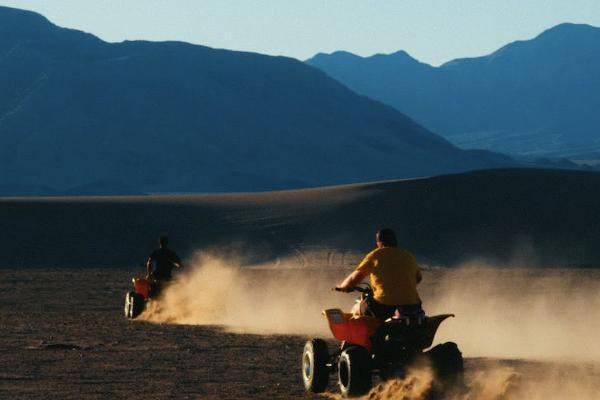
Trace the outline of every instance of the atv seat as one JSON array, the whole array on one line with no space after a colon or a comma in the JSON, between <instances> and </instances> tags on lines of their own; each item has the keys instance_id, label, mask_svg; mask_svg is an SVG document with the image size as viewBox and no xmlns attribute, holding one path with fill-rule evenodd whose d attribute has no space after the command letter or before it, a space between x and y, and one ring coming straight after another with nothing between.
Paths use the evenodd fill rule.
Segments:
<instances>
[{"instance_id":1,"label":"atv seat","mask_svg":"<svg viewBox=\"0 0 600 400\"><path fill-rule=\"evenodd\" d=\"M396 323L407 326L420 326L426 323L427 317L421 307L413 309L400 308L396 310L393 316L385 320L386 323Z\"/></svg>"},{"instance_id":2,"label":"atv seat","mask_svg":"<svg viewBox=\"0 0 600 400\"><path fill-rule=\"evenodd\" d=\"M395 316L387 320L378 330L373 339L377 342L385 342L394 341L415 349L424 349L431 346L438 328L442 321L455 315L450 314L446 314L428 317L423 314L422 316Z\"/></svg>"},{"instance_id":3,"label":"atv seat","mask_svg":"<svg viewBox=\"0 0 600 400\"><path fill-rule=\"evenodd\" d=\"M384 321L387 323L392 323L399 324L405 326L421 326L427 324L427 316L423 315L424 316L393 316Z\"/></svg>"}]
</instances>

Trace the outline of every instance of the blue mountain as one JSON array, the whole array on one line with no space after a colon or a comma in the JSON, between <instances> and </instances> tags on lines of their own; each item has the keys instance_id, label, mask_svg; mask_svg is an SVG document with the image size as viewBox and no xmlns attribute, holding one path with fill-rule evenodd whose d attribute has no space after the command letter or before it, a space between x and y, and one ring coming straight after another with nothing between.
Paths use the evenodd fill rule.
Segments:
<instances>
[{"instance_id":1,"label":"blue mountain","mask_svg":"<svg viewBox=\"0 0 600 400\"><path fill-rule=\"evenodd\" d=\"M568 157L574 159L600 158L600 84L600 29L589 25L561 24L544 32L532 40L514 42L484 57L458 59L436 67L419 62L404 52L363 58L346 52L319 54L305 62L318 67L356 92L391 105L430 129L463 148L477 148L533 157Z\"/></svg>"},{"instance_id":2,"label":"blue mountain","mask_svg":"<svg viewBox=\"0 0 600 400\"><path fill-rule=\"evenodd\" d=\"M294 59L215 49L178 42L127 41L120 43L107 43L90 34L55 26L39 14L0 6L0 194L105 194L163 192L207 192L268 190L429 175L514 164L512 160L494 153L462 151L391 107L356 94L321 71Z\"/></svg>"}]
</instances>

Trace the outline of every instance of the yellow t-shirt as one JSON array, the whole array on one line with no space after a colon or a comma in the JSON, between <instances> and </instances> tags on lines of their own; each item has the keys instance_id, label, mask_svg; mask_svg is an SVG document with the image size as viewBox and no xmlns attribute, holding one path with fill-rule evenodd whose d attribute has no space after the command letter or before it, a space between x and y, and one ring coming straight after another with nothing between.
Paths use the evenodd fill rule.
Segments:
<instances>
[{"instance_id":1,"label":"yellow t-shirt","mask_svg":"<svg viewBox=\"0 0 600 400\"><path fill-rule=\"evenodd\" d=\"M414 256L409 252L398 247L384 247L376 249L367 255L362 261L356 269L364 273L369 274L375 300L386 305L412 305L421 303L417 290L417 275L420 274L420 269Z\"/></svg>"}]
</instances>

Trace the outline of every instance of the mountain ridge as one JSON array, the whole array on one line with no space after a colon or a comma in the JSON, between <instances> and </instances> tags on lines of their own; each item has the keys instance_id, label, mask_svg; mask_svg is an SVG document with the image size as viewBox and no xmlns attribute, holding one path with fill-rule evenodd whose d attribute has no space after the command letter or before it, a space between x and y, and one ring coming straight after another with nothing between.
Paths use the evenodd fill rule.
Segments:
<instances>
[{"instance_id":1,"label":"mountain ridge","mask_svg":"<svg viewBox=\"0 0 600 400\"><path fill-rule=\"evenodd\" d=\"M356 92L389 104L463 148L482 148L514 155L533 157L576 157L590 150L600 152L600 145L595 128L600 122L593 110L599 103L600 80L595 72L600 66L600 28L585 24L564 23L549 29L531 39L512 42L489 54L480 57L458 58L436 67L421 63L403 69L396 63L393 55L379 57L376 64L371 57L355 57L337 61L335 54L310 58L306 63L320 68Z\"/></svg>"},{"instance_id":2,"label":"mountain ridge","mask_svg":"<svg viewBox=\"0 0 600 400\"><path fill-rule=\"evenodd\" d=\"M292 58L218 49L181 42L126 41L118 43L107 43L90 34L58 27L42 17L0 7L0 21L12 21L0 26L0 51L4 50L0 67L0 184L25 187L50 187L57 193L65 193L74 188L84 188L89 193L92 182L102 182L102 193L108 186L119 187L123 181L131 188L128 192L208 192L282 189L428 175L515 164L498 155L464 152L387 105L356 94L321 71Z\"/></svg>"}]
</instances>

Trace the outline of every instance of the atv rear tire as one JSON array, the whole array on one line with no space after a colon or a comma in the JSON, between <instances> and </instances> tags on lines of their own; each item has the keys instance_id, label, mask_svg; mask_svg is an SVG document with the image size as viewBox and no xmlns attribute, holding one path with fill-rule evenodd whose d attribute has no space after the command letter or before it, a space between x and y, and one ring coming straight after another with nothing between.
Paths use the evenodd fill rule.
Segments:
<instances>
[{"instance_id":1,"label":"atv rear tire","mask_svg":"<svg viewBox=\"0 0 600 400\"><path fill-rule=\"evenodd\" d=\"M133 319L142 313L145 307L145 301L142 295L133 291L126 293L125 304L125 317L129 319Z\"/></svg>"},{"instance_id":2,"label":"atv rear tire","mask_svg":"<svg viewBox=\"0 0 600 400\"><path fill-rule=\"evenodd\" d=\"M463 377L464 367L462 354L454 342L447 342L436 346L426 353L429 357L438 377L439 378L446 383L455 383Z\"/></svg>"},{"instance_id":3,"label":"atv rear tire","mask_svg":"<svg viewBox=\"0 0 600 400\"><path fill-rule=\"evenodd\" d=\"M372 383L372 373L371 362L369 354L365 348L358 346L352 346L343 351L340 356L338 364L338 382L341 392L344 397L350 397L364 395L371 389Z\"/></svg>"},{"instance_id":4,"label":"atv rear tire","mask_svg":"<svg viewBox=\"0 0 600 400\"><path fill-rule=\"evenodd\" d=\"M330 371L327 364L330 360L327 344L322 339L313 339L305 343L302 359L302 375L305 388L307 391L315 393L321 393L327 388L329 381L329 375Z\"/></svg>"}]
</instances>

